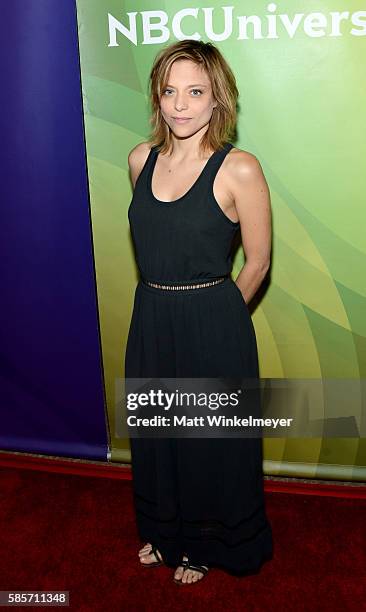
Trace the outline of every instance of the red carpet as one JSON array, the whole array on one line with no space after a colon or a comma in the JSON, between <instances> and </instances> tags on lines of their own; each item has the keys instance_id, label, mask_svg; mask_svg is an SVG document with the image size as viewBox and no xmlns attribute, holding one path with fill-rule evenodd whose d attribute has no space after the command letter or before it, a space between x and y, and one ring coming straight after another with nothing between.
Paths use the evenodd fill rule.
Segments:
<instances>
[{"instance_id":1,"label":"red carpet","mask_svg":"<svg viewBox=\"0 0 366 612\"><path fill-rule=\"evenodd\" d=\"M140 567L137 552L139 545L133 516L131 482L127 479L91 477L8 467L0 467L0 523L1 527L0 590L70 590L70 609L90 611L153 610L197 611L292 610L365 610L366 594L366 499L268 492L266 487L267 510L273 529L275 551L273 560L266 562L259 575L242 578L233 577L214 568L203 581L192 586L177 586L171 581L173 569L162 567L149 570Z\"/></svg>"}]
</instances>

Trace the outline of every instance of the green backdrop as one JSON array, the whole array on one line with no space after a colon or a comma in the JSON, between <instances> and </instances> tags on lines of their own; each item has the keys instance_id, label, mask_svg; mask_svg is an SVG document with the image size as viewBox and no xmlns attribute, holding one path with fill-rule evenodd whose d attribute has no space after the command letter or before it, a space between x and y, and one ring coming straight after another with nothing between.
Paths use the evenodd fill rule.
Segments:
<instances>
[{"instance_id":1,"label":"green backdrop","mask_svg":"<svg viewBox=\"0 0 366 612\"><path fill-rule=\"evenodd\" d=\"M260 160L270 188L273 214L273 258L270 283L253 315L258 344L261 378L298 379L324 380L324 392L313 409L323 414L325 402L330 410L326 384L327 379L353 379L356 388L365 376L366 364L365 202L366 175L364 168L366 149L364 110L366 106L365 70L366 16L358 1L339 2L335 1L263 3L258 1L236 2L227 7L214 0L207 9L202 2L182 8L178 2L124 2L120 0L77 0L77 7L88 170L106 393L110 420L112 461L130 460L129 443L116 437L114 430L115 404L115 381L123 375L123 360L137 276L128 224L127 210L132 194L128 173L127 155L132 147L146 139L149 132L148 76L154 57L161 47L180 38L198 37L216 44L228 60L236 76L240 95L236 146L251 152ZM353 480L366 480L366 444L363 438L321 438L313 439L264 439L264 473ZM354 393L348 410L358 422L366 417L361 394ZM241 248L235 257L233 273L234 280L245 260Z\"/></svg>"}]
</instances>

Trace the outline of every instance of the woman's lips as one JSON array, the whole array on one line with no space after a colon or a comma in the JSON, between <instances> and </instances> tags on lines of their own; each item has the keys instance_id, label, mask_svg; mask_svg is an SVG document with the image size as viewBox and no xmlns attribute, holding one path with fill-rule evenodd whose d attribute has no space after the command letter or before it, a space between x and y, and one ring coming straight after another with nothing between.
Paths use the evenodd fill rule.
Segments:
<instances>
[{"instance_id":1,"label":"woman's lips","mask_svg":"<svg viewBox=\"0 0 366 612\"><path fill-rule=\"evenodd\" d=\"M190 120L192 119L190 118L179 118L173 117L173 120L178 123L185 123Z\"/></svg>"}]
</instances>

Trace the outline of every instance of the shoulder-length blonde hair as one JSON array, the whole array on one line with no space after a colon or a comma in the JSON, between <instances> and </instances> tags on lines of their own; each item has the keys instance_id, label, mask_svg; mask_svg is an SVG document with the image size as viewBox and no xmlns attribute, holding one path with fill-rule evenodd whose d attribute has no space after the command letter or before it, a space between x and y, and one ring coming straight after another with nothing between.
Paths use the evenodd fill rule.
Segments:
<instances>
[{"instance_id":1,"label":"shoulder-length blonde hair","mask_svg":"<svg viewBox=\"0 0 366 612\"><path fill-rule=\"evenodd\" d=\"M233 137L236 128L237 102L239 95L234 75L228 64L220 52L212 43L187 39L172 44L161 50L155 58L149 79L149 91L152 113L150 120L152 130L149 140L150 146L155 146L164 154L170 150L172 143L171 131L162 116L160 108L160 101L161 95L167 85L170 69L174 61L183 59L190 60L205 69L211 81L212 93L217 105L213 110L209 125L200 142L200 151L221 149L225 143Z\"/></svg>"}]
</instances>

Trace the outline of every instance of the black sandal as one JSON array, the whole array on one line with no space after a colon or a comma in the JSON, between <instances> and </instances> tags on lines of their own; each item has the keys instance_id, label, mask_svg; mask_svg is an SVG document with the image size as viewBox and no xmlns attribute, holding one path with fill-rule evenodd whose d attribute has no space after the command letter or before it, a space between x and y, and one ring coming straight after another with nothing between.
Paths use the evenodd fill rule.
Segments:
<instances>
[{"instance_id":1,"label":"black sandal","mask_svg":"<svg viewBox=\"0 0 366 612\"><path fill-rule=\"evenodd\" d=\"M152 545L151 550L146 554L148 555L154 554L156 561L149 563L142 563L140 560L140 563L142 566L147 568L156 567L164 564L163 559L158 557L158 552L161 558L161 555L156 546Z\"/></svg>"},{"instance_id":2,"label":"black sandal","mask_svg":"<svg viewBox=\"0 0 366 612\"><path fill-rule=\"evenodd\" d=\"M197 571L203 574L203 577L207 574L209 570L206 566L200 565L195 565L189 562L189 559L185 560L183 559L179 566L183 567L185 569L190 569L194 571ZM199 582L204 578L201 578L192 582L182 582L183 574L184 576L184 572L183 570L182 578L178 580L178 579L174 578L174 582L177 584L181 585L190 584L198 582Z\"/></svg>"}]
</instances>

